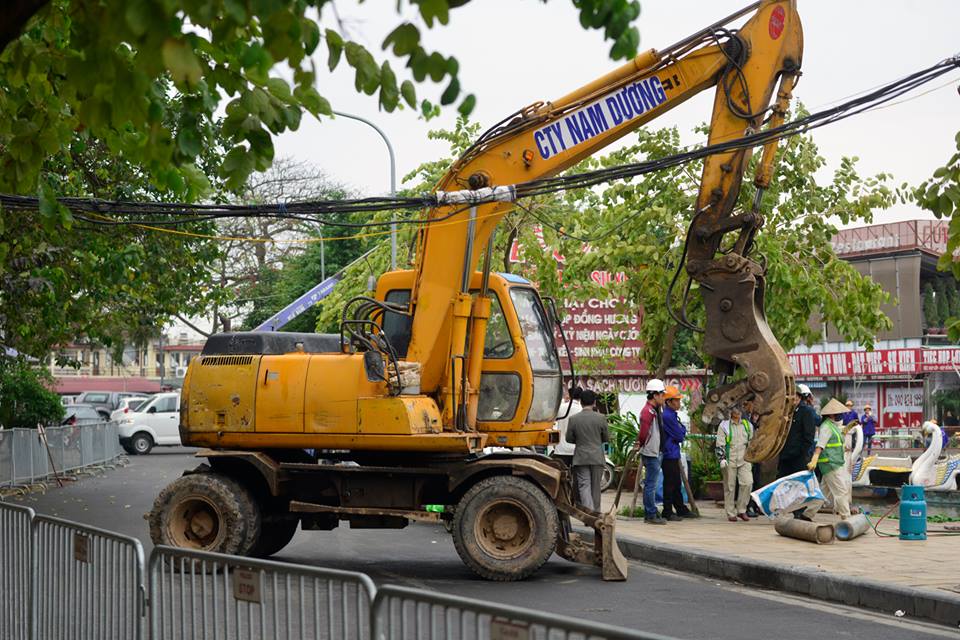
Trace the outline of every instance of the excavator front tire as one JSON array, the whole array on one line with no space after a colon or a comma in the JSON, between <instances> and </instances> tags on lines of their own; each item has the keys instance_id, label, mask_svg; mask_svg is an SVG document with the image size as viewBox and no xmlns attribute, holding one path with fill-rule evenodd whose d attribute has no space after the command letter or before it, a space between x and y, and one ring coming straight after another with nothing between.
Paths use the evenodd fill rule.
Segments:
<instances>
[{"instance_id":1,"label":"excavator front tire","mask_svg":"<svg viewBox=\"0 0 960 640\"><path fill-rule=\"evenodd\" d=\"M156 499L148 518L151 538L154 544L237 555L249 555L260 537L260 512L249 491L232 479L221 474L205 472L182 476L163 489Z\"/></svg>"},{"instance_id":2,"label":"excavator front tire","mask_svg":"<svg viewBox=\"0 0 960 640\"><path fill-rule=\"evenodd\" d=\"M528 479L509 476L496 476L482 480L468 490L456 507L452 529L455 547L463 562L478 575L488 580L503 581L521 580L533 574L549 559L556 546L559 524L556 507L545 493Z\"/></svg>"}]
</instances>

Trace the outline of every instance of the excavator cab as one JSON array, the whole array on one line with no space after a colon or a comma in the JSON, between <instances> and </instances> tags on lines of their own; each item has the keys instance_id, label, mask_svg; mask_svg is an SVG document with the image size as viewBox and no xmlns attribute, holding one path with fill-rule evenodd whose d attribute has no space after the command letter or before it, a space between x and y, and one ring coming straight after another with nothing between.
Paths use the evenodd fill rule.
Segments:
<instances>
[{"instance_id":1,"label":"excavator cab","mask_svg":"<svg viewBox=\"0 0 960 640\"><path fill-rule=\"evenodd\" d=\"M560 357L555 343L553 319L531 282L515 274L490 273L487 293L490 299L490 314L486 325L476 418L476 430L487 435L485 446L522 447L552 444L556 434L551 430L562 398L563 376ZM385 336L401 361L407 356L414 310L408 306L416 272L410 270L385 273L379 280L374 298L400 309L384 311L380 325ZM482 274L476 271L471 281L470 293L475 298L481 290Z\"/></svg>"}]
</instances>

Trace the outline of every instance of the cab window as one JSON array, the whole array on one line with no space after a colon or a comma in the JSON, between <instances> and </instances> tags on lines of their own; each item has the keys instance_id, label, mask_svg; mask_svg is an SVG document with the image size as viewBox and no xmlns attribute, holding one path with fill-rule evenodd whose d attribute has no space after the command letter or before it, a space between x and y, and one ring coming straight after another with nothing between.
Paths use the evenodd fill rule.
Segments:
<instances>
[{"instance_id":1,"label":"cab window","mask_svg":"<svg viewBox=\"0 0 960 640\"><path fill-rule=\"evenodd\" d=\"M400 358L406 357L411 336L412 323L413 317L392 312L385 312L382 323L384 332ZM409 306L411 292L408 288L401 290L391 290L386 294L385 301L394 304Z\"/></svg>"},{"instance_id":2,"label":"cab window","mask_svg":"<svg viewBox=\"0 0 960 640\"><path fill-rule=\"evenodd\" d=\"M502 308L497 295L491 292L491 303L490 316L487 324L484 347L484 358L497 359L505 359L511 357L514 352L513 343Z\"/></svg>"}]
</instances>

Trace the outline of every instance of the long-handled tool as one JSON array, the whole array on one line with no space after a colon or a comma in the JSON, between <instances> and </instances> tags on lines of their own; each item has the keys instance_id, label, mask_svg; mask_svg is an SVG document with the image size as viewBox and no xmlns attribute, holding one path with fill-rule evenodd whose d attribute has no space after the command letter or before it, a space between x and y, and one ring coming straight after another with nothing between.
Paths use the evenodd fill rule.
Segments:
<instances>
[{"instance_id":1,"label":"long-handled tool","mask_svg":"<svg viewBox=\"0 0 960 640\"><path fill-rule=\"evenodd\" d=\"M682 472L681 475L682 482L688 498L688 506L693 514L699 517L700 515L699 509L697 504L686 472Z\"/></svg>"}]
</instances>

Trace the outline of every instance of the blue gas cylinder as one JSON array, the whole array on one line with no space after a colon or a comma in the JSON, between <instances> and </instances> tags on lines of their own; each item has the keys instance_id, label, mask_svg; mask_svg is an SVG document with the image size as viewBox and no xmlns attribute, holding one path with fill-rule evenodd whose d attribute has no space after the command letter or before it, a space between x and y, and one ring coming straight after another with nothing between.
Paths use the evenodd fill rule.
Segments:
<instances>
[{"instance_id":1,"label":"blue gas cylinder","mask_svg":"<svg viewBox=\"0 0 960 640\"><path fill-rule=\"evenodd\" d=\"M900 540L927 540L927 509L923 487L916 485L904 485L901 489L900 514Z\"/></svg>"}]
</instances>

